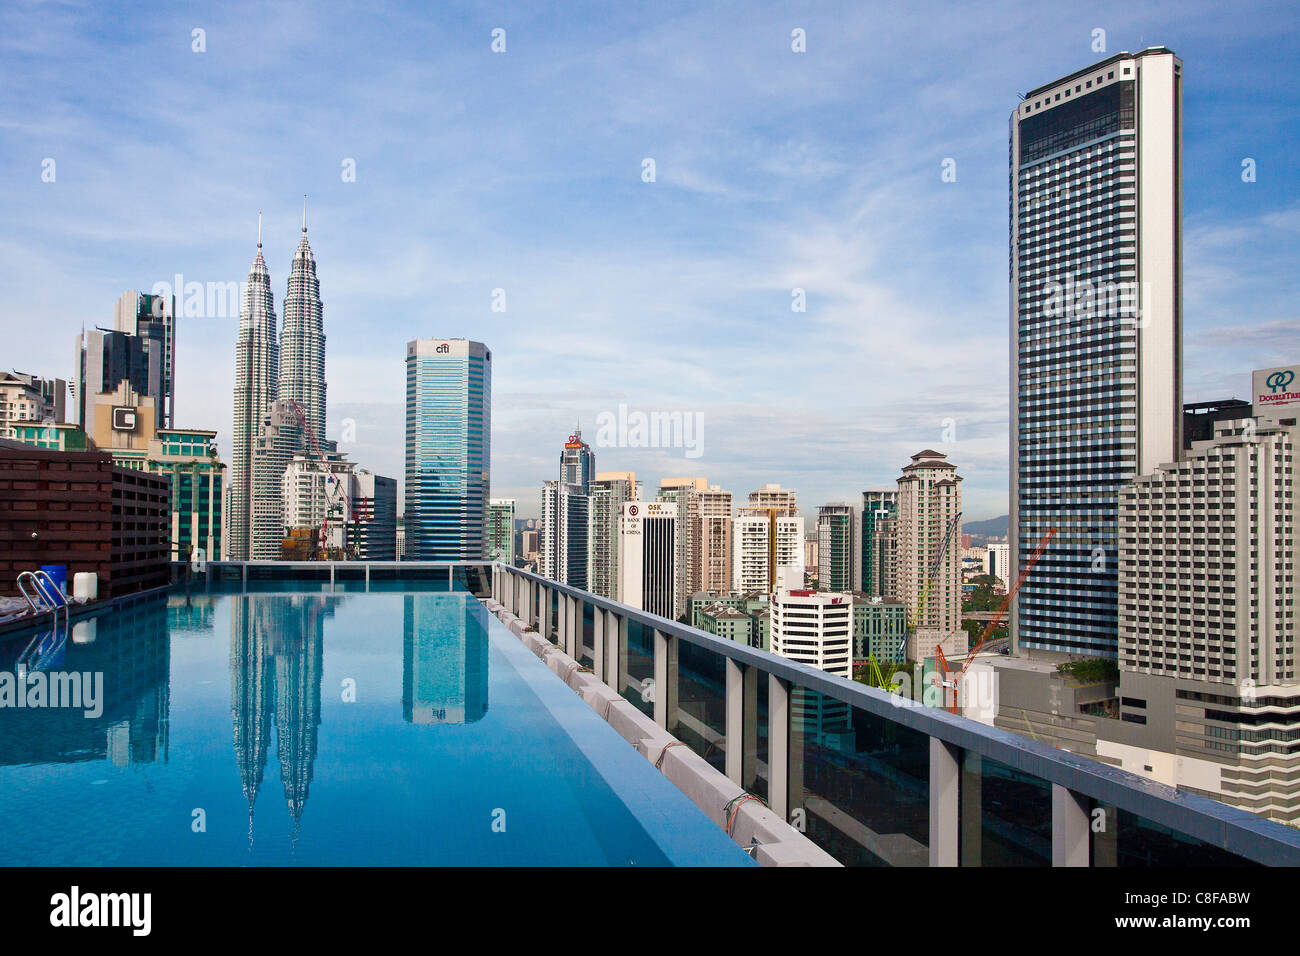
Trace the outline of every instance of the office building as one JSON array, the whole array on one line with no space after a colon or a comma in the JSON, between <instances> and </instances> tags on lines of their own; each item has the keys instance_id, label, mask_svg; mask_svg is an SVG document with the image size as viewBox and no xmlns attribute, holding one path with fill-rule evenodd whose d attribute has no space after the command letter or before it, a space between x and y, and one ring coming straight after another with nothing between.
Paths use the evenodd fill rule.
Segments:
<instances>
[{"instance_id":1,"label":"office building","mask_svg":"<svg viewBox=\"0 0 1300 956\"><path fill-rule=\"evenodd\" d=\"M295 402L301 411L318 446L324 448L326 425L325 337L323 329L323 311L314 256L308 241L304 203L302 234L291 266L283 308L283 325L280 339L279 398ZM303 442L304 451L311 444Z\"/></svg>"},{"instance_id":2,"label":"office building","mask_svg":"<svg viewBox=\"0 0 1300 956\"><path fill-rule=\"evenodd\" d=\"M257 251L245 284L236 349L230 489L229 537L227 553L230 560L247 560L253 557L253 455L262 429L279 394L280 363L278 330L269 273L261 251L260 218ZM262 542L264 555L274 545L273 557L278 555L279 536L283 530L282 525L269 539ZM263 495L273 494L280 488L279 475L274 475L275 482L268 487L264 480Z\"/></svg>"},{"instance_id":3,"label":"office building","mask_svg":"<svg viewBox=\"0 0 1300 956\"><path fill-rule=\"evenodd\" d=\"M853 604L851 595L803 589L780 588L773 592L771 603L771 649L773 653L843 677L851 677L853 650Z\"/></svg>"},{"instance_id":4,"label":"office building","mask_svg":"<svg viewBox=\"0 0 1300 956\"><path fill-rule=\"evenodd\" d=\"M822 506L818 512L817 535L817 577L819 590L844 593L857 590L861 579L860 563L862 552L861 531L861 516L856 507L846 503L833 503Z\"/></svg>"},{"instance_id":5,"label":"office building","mask_svg":"<svg viewBox=\"0 0 1300 956\"><path fill-rule=\"evenodd\" d=\"M856 592L853 596L853 620L854 658L859 661L873 656L878 664L903 663L906 657L907 617L907 606L900 600Z\"/></svg>"},{"instance_id":6,"label":"office building","mask_svg":"<svg viewBox=\"0 0 1300 956\"><path fill-rule=\"evenodd\" d=\"M676 573L676 541L677 505L670 502L636 502L627 502L622 506L619 545L619 581L617 601L671 619L678 602L675 592L678 579Z\"/></svg>"},{"instance_id":7,"label":"office building","mask_svg":"<svg viewBox=\"0 0 1300 956\"><path fill-rule=\"evenodd\" d=\"M52 424L64 422L67 383L60 379L43 379L33 375L15 372L0 372L0 438L22 440L17 433L16 427L25 423L47 423Z\"/></svg>"},{"instance_id":8,"label":"office building","mask_svg":"<svg viewBox=\"0 0 1300 956\"><path fill-rule=\"evenodd\" d=\"M406 557L411 560L476 560L487 556L487 513L490 497L491 353L484 344L464 339L431 339L413 339L407 346L405 501Z\"/></svg>"},{"instance_id":9,"label":"office building","mask_svg":"<svg viewBox=\"0 0 1300 956\"><path fill-rule=\"evenodd\" d=\"M1177 458L1181 445L1181 62L1167 49L1155 47L1136 54L1121 53L1028 92L1010 120L1010 422L1010 566L1007 577L1016 576L1051 528L1057 531L1012 605L1011 634L1017 651L1037 649L1109 657L1117 654L1117 500L1124 483Z\"/></svg>"},{"instance_id":10,"label":"office building","mask_svg":"<svg viewBox=\"0 0 1300 956\"><path fill-rule=\"evenodd\" d=\"M358 560L393 561L399 558L397 547L397 482L394 478L378 475L364 468L357 468L351 475L351 522L348 528L348 544Z\"/></svg>"},{"instance_id":11,"label":"office building","mask_svg":"<svg viewBox=\"0 0 1300 956\"><path fill-rule=\"evenodd\" d=\"M693 563L696 589L724 593L732 589L732 493L713 484L696 493L694 505L697 513L694 537L695 554Z\"/></svg>"},{"instance_id":12,"label":"office building","mask_svg":"<svg viewBox=\"0 0 1300 956\"><path fill-rule=\"evenodd\" d=\"M158 411L160 428L172 428L175 423L175 410L176 306L175 297L139 293L132 290L122 293L114 308L114 330L139 340L146 360L144 364L148 369L146 382L132 382L138 390L153 397Z\"/></svg>"},{"instance_id":13,"label":"office building","mask_svg":"<svg viewBox=\"0 0 1300 956\"><path fill-rule=\"evenodd\" d=\"M494 498L489 500L488 519L488 554L491 559L510 565L515 564L514 535L515 498Z\"/></svg>"},{"instance_id":14,"label":"office building","mask_svg":"<svg viewBox=\"0 0 1300 956\"><path fill-rule=\"evenodd\" d=\"M1010 547L1009 541L996 542L990 541L987 547L986 573L998 578L1009 588L1013 582L1010 573L1009 557Z\"/></svg>"},{"instance_id":15,"label":"office building","mask_svg":"<svg viewBox=\"0 0 1300 956\"><path fill-rule=\"evenodd\" d=\"M578 428L567 439L560 455L559 479L544 482L542 494L542 525L540 539L541 573L548 578L579 588L588 588L590 536L592 529L591 501L592 483L595 472L594 454Z\"/></svg>"}]
</instances>

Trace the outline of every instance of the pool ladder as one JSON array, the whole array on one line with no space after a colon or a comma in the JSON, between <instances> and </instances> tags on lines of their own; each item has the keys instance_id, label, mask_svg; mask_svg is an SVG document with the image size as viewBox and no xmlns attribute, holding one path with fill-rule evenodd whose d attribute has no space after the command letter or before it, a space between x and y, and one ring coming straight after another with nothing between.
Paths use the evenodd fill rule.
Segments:
<instances>
[{"instance_id":1,"label":"pool ladder","mask_svg":"<svg viewBox=\"0 0 1300 956\"><path fill-rule=\"evenodd\" d=\"M17 661L17 669L20 679L25 676L34 659L38 670L42 660L62 643L59 638L66 639L69 628L69 611L67 599L44 570L21 572L17 578L17 587L33 612L39 615L48 611L52 617L52 631L38 633L26 647ZM60 608L63 613L63 628L60 636L59 617ZM47 647L45 641L52 636L54 647Z\"/></svg>"}]
</instances>

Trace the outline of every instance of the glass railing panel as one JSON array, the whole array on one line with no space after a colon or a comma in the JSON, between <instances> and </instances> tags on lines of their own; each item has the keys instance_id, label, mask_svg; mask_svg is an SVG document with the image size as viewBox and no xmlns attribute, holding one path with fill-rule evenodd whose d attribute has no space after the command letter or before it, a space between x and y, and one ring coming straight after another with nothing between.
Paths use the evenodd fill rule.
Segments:
<instances>
[{"instance_id":1,"label":"glass railing panel","mask_svg":"<svg viewBox=\"0 0 1300 956\"><path fill-rule=\"evenodd\" d=\"M579 663L586 667L594 667L594 615L595 609L591 601L582 601L581 606L581 615L579 621L579 631L580 635L579 648Z\"/></svg>"},{"instance_id":2,"label":"glass railing panel","mask_svg":"<svg viewBox=\"0 0 1300 956\"><path fill-rule=\"evenodd\" d=\"M927 866L929 859L929 736L822 694L792 685L791 694L790 822L843 864L857 866Z\"/></svg>"},{"instance_id":3,"label":"glass railing panel","mask_svg":"<svg viewBox=\"0 0 1300 956\"><path fill-rule=\"evenodd\" d=\"M1091 866L1103 867L1234 867L1260 865L1249 860L1124 810L1093 801L1090 805Z\"/></svg>"},{"instance_id":4,"label":"glass railing panel","mask_svg":"<svg viewBox=\"0 0 1300 956\"><path fill-rule=\"evenodd\" d=\"M627 625L626 683L621 695L648 716L654 716L654 629L630 619Z\"/></svg>"},{"instance_id":5,"label":"glass railing panel","mask_svg":"<svg viewBox=\"0 0 1300 956\"><path fill-rule=\"evenodd\" d=\"M1050 784L1042 779L971 751L964 751L959 786L959 858L961 866L1050 866L1052 851L1052 805Z\"/></svg>"},{"instance_id":6,"label":"glass railing panel","mask_svg":"<svg viewBox=\"0 0 1300 956\"><path fill-rule=\"evenodd\" d=\"M678 639L677 712L669 722L668 730L718 770L725 772L726 692L726 660L721 654Z\"/></svg>"}]
</instances>

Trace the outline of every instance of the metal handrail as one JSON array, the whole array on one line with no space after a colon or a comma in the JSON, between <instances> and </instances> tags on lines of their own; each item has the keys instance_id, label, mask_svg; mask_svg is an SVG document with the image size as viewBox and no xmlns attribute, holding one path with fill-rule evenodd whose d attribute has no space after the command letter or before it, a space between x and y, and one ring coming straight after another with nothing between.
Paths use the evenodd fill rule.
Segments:
<instances>
[{"instance_id":1,"label":"metal handrail","mask_svg":"<svg viewBox=\"0 0 1300 956\"><path fill-rule=\"evenodd\" d=\"M1270 858L1285 865L1300 865L1300 831L1241 809L1139 776L1130 772L937 708L901 702L898 696L756 648L750 647L512 566L498 564L501 570L676 638L792 684L812 690L955 747L977 753L1034 776L1249 859Z\"/></svg>"}]
</instances>

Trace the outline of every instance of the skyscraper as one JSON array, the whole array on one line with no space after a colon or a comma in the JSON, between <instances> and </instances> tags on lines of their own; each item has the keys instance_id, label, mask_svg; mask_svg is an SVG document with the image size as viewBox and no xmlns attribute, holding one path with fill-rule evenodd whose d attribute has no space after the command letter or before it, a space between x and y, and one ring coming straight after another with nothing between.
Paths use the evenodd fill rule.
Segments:
<instances>
[{"instance_id":1,"label":"skyscraper","mask_svg":"<svg viewBox=\"0 0 1300 956\"><path fill-rule=\"evenodd\" d=\"M851 593L861 579L859 564L861 553L861 520L857 509L848 503L831 503L819 508L817 529L818 535L817 548L818 590Z\"/></svg>"},{"instance_id":2,"label":"skyscraper","mask_svg":"<svg viewBox=\"0 0 1300 956\"><path fill-rule=\"evenodd\" d=\"M493 498L489 500L488 525L488 556L494 560L500 561L508 565L514 565L514 534L515 498Z\"/></svg>"},{"instance_id":3,"label":"skyscraper","mask_svg":"<svg viewBox=\"0 0 1300 956\"><path fill-rule=\"evenodd\" d=\"M904 602L917 631L907 657L916 661L933 654L935 645L942 645L946 653L963 653L966 649L965 633L962 629L960 536L961 478L945 456L929 449L914 455L898 480L897 517L880 522L893 533L889 543L892 584L886 591Z\"/></svg>"},{"instance_id":4,"label":"skyscraper","mask_svg":"<svg viewBox=\"0 0 1300 956\"><path fill-rule=\"evenodd\" d=\"M698 552L696 536L699 530L700 496L709 486L705 477L672 477L662 479L655 500L675 503L678 518L675 529L676 539L676 550L675 563L677 578L675 589L677 604L672 615L676 618L684 614L685 602L690 594L700 589L697 564Z\"/></svg>"},{"instance_id":5,"label":"skyscraper","mask_svg":"<svg viewBox=\"0 0 1300 956\"><path fill-rule=\"evenodd\" d=\"M588 581L586 589L594 594L616 600L618 585L618 549L622 504L637 500L639 494L635 472L603 472L597 474L591 485L588 542Z\"/></svg>"},{"instance_id":6,"label":"skyscraper","mask_svg":"<svg viewBox=\"0 0 1300 956\"><path fill-rule=\"evenodd\" d=\"M1117 495L1124 482L1177 458L1181 447L1181 62L1166 48L1154 47L1136 54L1121 53L1029 92L1013 113L1010 122L1010 558L1009 579L1016 576L1051 528L1057 531L1012 605L1011 632L1016 646L1113 657L1117 654Z\"/></svg>"},{"instance_id":7,"label":"skyscraper","mask_svg":"<svg viewBox=\"0 0 1300 956\"><path fill-rule=\"evenodd\" d=\"M885 579L882 570L882 557L877 547L879 523L895 517L897 512L897 489L873 489L864 491L861 524L862 553L861 566L861 590L869 596L884 596Z\"/></svg>"},{"instance_id":8,"label":"skyscraper","mask_svg":"<svg viewBox=\"0 0 1300 956\"><path fill-rule=\"evenodd\" d=\"M629 502L622 506L619 546L619 576L618 601L663 617L672 618L677 602L675 592L678 580L675 569L677 505L670 502Z\"/></svg>"},{"instance_id":9,"label":"skyscraper","mask_svg":"<svg viewBox=\"0 0 1300 956\"><path fill-rule=\"evenodd\" d=\"M325 342L322 307L314 257L308 242L304 203L302 235L292 263L284 305L281 352L279 396L298 404L318 445L325 446L326 402L325 359Z\"/></svg>"},{"instance_id":10,"label":"skyscraper","mask_svg":"<svg viewBox=\"0 0 1300 956\"><path fill-rule=\"evenodd\" d=\"M487 516L490 494L491 352L481 343L463 339L416 339L408 343L406 366L405 509L405 560L478 560L487 556Z\"/></svg>"},{"instance_id":11,"label":"skyscraper","mask_svg":"<svg viewBox=\"0 0 1300 956\"><path fill-rule=\"evenodd\" d=\"M543 487L541 549L541 573L554 580L580 588L588 588L588 561L591 499L590 494L595 465L592 449L582 438L580 428L575 428L575 432L568 437L560 455L560 476L558 480L545 482Z\"/></svg>"},{"instance_id":12,"label":"skyscraper","mask_svg":"<svg viewBox=\"0 0 1300 956\"><path fill-rule=\"evenodd\" d=\"M259 216L259 232L256 255L246 282L237 341L233 415L228 555L231 560L249 560L252 553L253 451L264 421L279 392L279 355L278 332L268 269L263 257Z\"/></svg>"}]
</instances>

